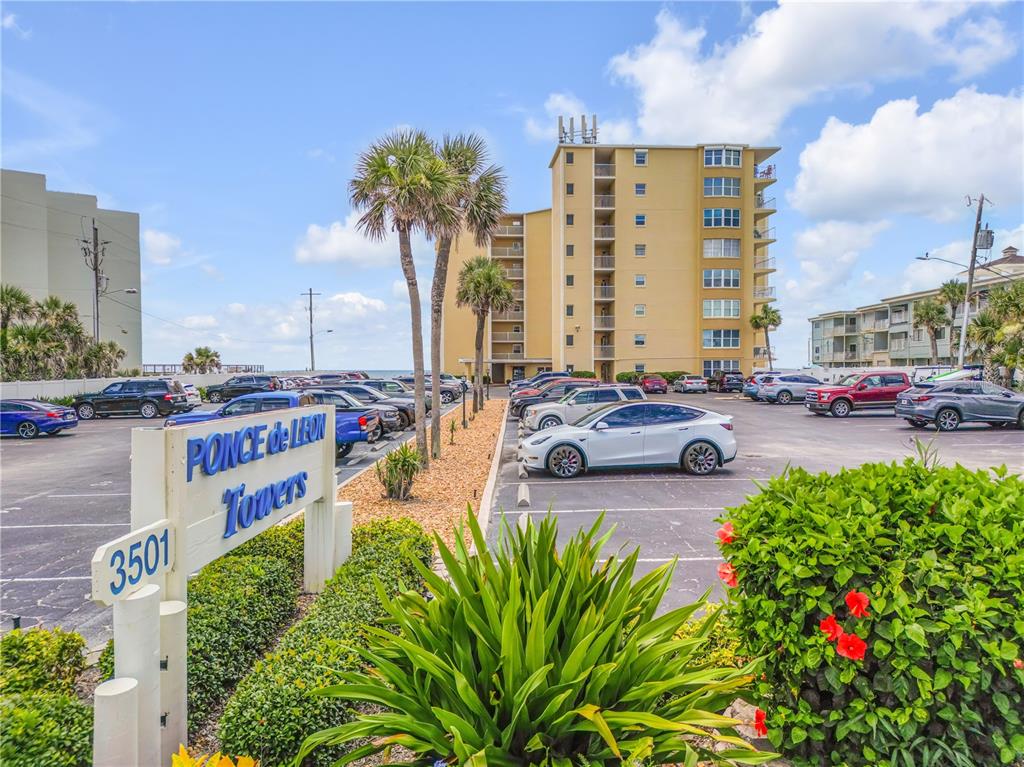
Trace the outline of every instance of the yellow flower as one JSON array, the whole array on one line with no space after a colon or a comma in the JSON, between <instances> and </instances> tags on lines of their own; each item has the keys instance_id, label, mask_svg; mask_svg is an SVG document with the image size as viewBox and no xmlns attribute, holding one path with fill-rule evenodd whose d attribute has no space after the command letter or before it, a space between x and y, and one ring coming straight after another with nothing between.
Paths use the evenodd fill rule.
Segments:
<instances>
[{"instance_id":1,"label":"yellow flower","mask_svg":"<svg viewBox=\"0 0 1024 767\"><path fill-rule=\"evenodd\" d=\"M172 767L258 767L258 762L247 756L238 757L237 762L233 762L231 758L218 752L212 755L191 756L182 744L177 754L172 755Z\"/></svg>"}]
</instances>

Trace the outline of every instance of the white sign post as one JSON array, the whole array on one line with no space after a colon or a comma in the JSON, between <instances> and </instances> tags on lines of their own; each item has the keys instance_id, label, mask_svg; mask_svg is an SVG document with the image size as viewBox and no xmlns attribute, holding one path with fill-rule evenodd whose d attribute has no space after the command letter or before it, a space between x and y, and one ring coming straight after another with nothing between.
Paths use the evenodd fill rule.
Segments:
<instances>
[{"instance_id":1,"label":"white sign post","mask_svg":"<svg viewBox=\"0 0 1024 767\"><path fill-rule=\"evenodd\" d=\"M108 686L104 691L111 699L96 709L94 743L107 745L130 739L124 751L96 753L95 765L117 753L137 753L137 764L147 767L169 764L171 755L187 740L186 606L189 575L299 510L305 509L304 584L307 591L318 593L351 551L351 503L336 503L334 408L329 405L287 409L172 428L136 428L132 433L131 533L98 548L92 560L92 599L114 606L115 677L137 683ZM137 720L116 715L136 699Z\"/></svg>"}]
</instances>

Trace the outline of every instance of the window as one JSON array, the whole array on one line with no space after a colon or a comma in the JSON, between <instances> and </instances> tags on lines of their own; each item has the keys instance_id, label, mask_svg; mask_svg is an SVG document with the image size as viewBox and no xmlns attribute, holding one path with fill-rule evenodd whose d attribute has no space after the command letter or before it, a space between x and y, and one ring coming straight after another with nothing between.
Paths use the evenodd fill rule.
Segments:
<instances>
[{"instance_id":1,"label":"window","mask_svg":"<svg viewBox=\"0 0 1024 767\"><path fill-rule=\"evenodd\" d=\"M706 177L704 180L704 196L713 197L740 197L740 179L736 178L714 177Z\"/></svg>"},{"instance_id":2,"label":"window","mask_svg":"<svg viewBox=\"0 0 1024 767\"><path fill-rule=\"evenodd\" d=\"M574 372L574 365L570 364L566 366L566 372L570 373ZM539 372L546 372L550 370L549 368L539 368Z\"/></svg>"},{"instance_id":3,"label":"window","mask_svg":"<svg viewBox=\"0 0 1024 767\"><path fill-rule=\"evenodd\" d=\"M592 395L592 401L596 403L602 403L615 402L619 401L618 391L611 389L595 389L590 392ZM577 396L577 402L579 399Z\"/></svg>"},{"instance_id":4,"label":"window","mask_svg":"<svg viewBox=\"0 0 1024 767\"><path fill-rule=\"evenodd\" d=\"M566 287L574 287L574 274L567 274L565 277L565 283Z\"/></svg>"},{"instance_id":5,"label":"window","mask_svg":"<svg viewBox=\"0 0 1024 767\"><path fill-rule=\"evenodd\" d=\"M123 393L130 394L136 393L140 393L143 391L143 387L142 382L134 381L129 381L124 384Z\"/></svg>"},{"instance_id":6,"label":"window","mask_svg":"<svg viewBox=\"0 0 1024 767\"><path fill-rule=\"evenodd\" d=\"M569 226L573 226L574 224L574 214L566 214L566 225Z\"/></svg>"},{"instance_id":7,"label":"window","mask_svg":"<svg viewBox=\"0 0 1024 767\"><path fill-rule=\"evenodd\" d=\"M707 147L704 151L704 163L705 167L741 167L742 150L737 148L717 147Z\"/></svg>"},{"instance_id":8,"label":"window","mask_svg":"<svg viewBox=\"0 0 1024 767\"><path fill-rule=\"evenodd\" d=\"M646 317L646 304L634 304L634 316L639 317Z\"/></svg>"},{"instance_id":9,"label":"window","mask_svg":"<svg viewBox=\"0 0 1024 767\"><path fill-rule=\"evenodd\" d=\"M289 408L291 405L290 401L286 398L270 398L261 400L261 411L265 412L269 411Z\"/></svg>"},{"instance_id":10,"label":"window","mask_svg":"<svg viewBox=\"0 0 1024 767\"><path fill-rule=\"evenodd\" d=\"M646 274L636 274L634 280L635 287L642 288L646 287Z\"/></svg>"},{"instance_id":11,"label":"window","mask_svg":"<svg viewBox=\"0 0 1024 767\"><path fill-rule=\"evenodd\" d=\"M568 334L565 338L566 339L565 343L568 348L574 346L574 337L572 334Z\"/></svg>"},{"instance_id":12,"label":"window","mask_svg":"<svg viewBox=\"0 0 1024 767\"><path fill-rule=\"evenodd\" d=\"M736 329L703 330L703 348L739 348L740 344L740 331Z\"/></svg>"},{"instance_id":13,"label":"window","mask_svg":"<svg viewBox=\"0 0 1024 767\"><path fill-rule=\"evenodd\" d=\"M703 272L703 287L708 288L736 288L740 287L740 270L736 269L705 269Z\"/></svg>"},{"instance_id":14,"label":"window","mask_svg":"<svg viewBox=\"0 0 1024 767\"><path fill-rule=\"evenodd\" d=\"M224 416L234 416L250 414L256 412L258 400L251 399L249 400L238 400L226 406L223 411Z\"/></svg>"},{"instance_id":15,"label":"window","mask_svg":"<svg viewBox=\"0 0 1024 767\"><path fill-rule=\"evenodd\" d=\"M880 388L882 385L882 380L881 376L877 375L873 375L865 378L861 381L861 384L866 384L868 388Z\"/></svg>"},{"instance_id":16,"label":"window","mask_svg":"<svg viewBox=\"0 0 1024 767\"><path fill-rule=\"evenodd\" d=\"M647 183L636 183L634 186L634 191L636 196L646 196Z\"/></svg>"},{"instance_id":17,"label":"window","mask_svg":"<svg viewBox=\"0 0 1024 767\"><path fill-rule=\"evenodd\" d=\"M622 407L600 418L600 421L605 423L610 428L618 428L637 427L642 425L645 405L641 404L639 405L631 405Z\"/></svg>"},{"instance_id":18,"label":"window","mask_svg":"<svg viewBox=\"0 0 1024 767\"><path fill-rule=\"evenodd\" d=\"M885 386L901 386L905 385L903 376L899 375L884 375L883 378L883 382Z\"/></svg>"},{"instance_id":19,"label":"window","mask_svg":"<svg viewBox=\"0 0 1024 767\"><path fill-rule=\"evenodd\" d=\"M646 346L646 334L634 334L634 346L641 347Z\"/></svg>"},{"instance_id":20,"label":"window","mask_svg":"<svg viewBox=\"0 0 1024 767\"><path fill-rule=\"evenodd\" d=\"M703 360L703 373L705 377L710 377L719 372L739 372L740 368L740 364L739 360Z\"/></svg>"},{"instance_id":21,"label":"window","mask_svg":"<svg viewBox=\"0 0 1024 767\"><path fill-rule=\"evenodd\" d=\"M634 244L634 253L635 257L646 257L646 244Z\"/></svg>"},{"instance_id":22,"label":"window","mask_svg":"<svg viewBox=\"0 0 1024 767\"><path fill-rule=\"evenodd\" d=\"M110 385L103 390L103 394L115 394L120 393L123 387L123 383L118 382Z\"/></svg>"},{"instance_id":23,"label":"window","mask_svg":"<svg viewBox=\"0 0 1024 767\"><path fill-rule=\"evenodd\" d=\"M644 149L636 149L634 152L634 165L641 167L647 166L648 162L648 150Z\"/></svg>"},{"instance_id":24,"label":"window","mask_svg":"<svg viewBox=\"0 0 1024 767\"><path fill-rule=\"evenodd\" d=\"M635 225L638 227L642 227L646 226L646 214L635 214Z\"/></svg>"},{"instance_id":25,"label":"window","mask_svg":"<svg viewBox=\"0 0 1024 767\"><path fill-rule=\"evenodd\" d=\"M566 192L565 192L567 196L572 196L574 193L574 183L566 183Z\"/></svg>"},{"instance_id":26,"label":"window","mask_svg":"<svg viewBox=\"0 0 1024 767\"><path fill-rule=\"evenodd\" d=\"M630 388L622 390L626 400L640 400L644 399L642 392L638 389L634 388Z\"/></svg>"},{"instance_id":27,"label":"window","mask_svg":"<svg viewBox=\"0 0 1024 767\"><path fill-rule=\"evenodd\" d=\"M595 396L596 392L593 390L578 389L572 397L571 401L573 405L591 404L595 402Z\"/></svg>"},{"instance_id":28,"label":"window","mask_svg":"<svg viewBox=\"0 0 1024 767\"><path fill-rule=\"evenodd\" d=\"M565 154L565 164L574 164L574 152L568 150Z\"/></svg>"},{"instance_id":29,"label":"window","mask_svg":"<svg viewBox=\"0 0 1024 767\"><path fill-rule=\"evenodd\" d=\"M565 313L568 318L574 316L574 305L568 303L565 308Z\"/></svg>"},{"instance_id":30,"label":"window","mask_svg":"<svg viewBox=\"0 0 1024 767\"><path fill-rule=\"evenodd\" d=\"M1002 396L1006 394L1013 394L1001 386L1000 386L986 382L979 383L981 394L991 396ZM902 377L896 384L903 384ZM889 375L885 378L888 379Z\"/></svg>"},{"instance_id":31,"label":"window","mask_svg":"<svg viewBox=\"0 0 1024 767\"><path fill-rule=\"evenodd\" d=\"M646 367L645 363L635 363L634 368L634 372L639 373L646 373Z\"/></svg>"},{"instance_id":32,"label":"window","mask_svg":"<svg viewBox=\"0 0 1024 767\"><path fill-rule=\"evenodd\" d=\"M738 228L740 225L740 209L716 208L708 208L703 211L704 227L723 227Z\"/></svg>"},{"instance_id":33,"label":"window","mask_svg":"<svg viewBox=\"0 0 1024 767\"><path fill-rule=\"evenodd\" d=\"M731 239L714 238L703 240L703 256L706 258L740 258L740 239Z\"/></svg>"},{"instance_id":34,"label":"window","mask_svg":"<svg viewBox=\"0 0 1024 767\"><path fill-rule=\"evenodd\" d=\"M919 328L914 329L912 337L914 342L919 342L923 340L923 329Z\"/></svg>"},{"instance_id":35,"label":"window","mask_svg":"<svg viewBox=\"0 0 1024 767\"><path fill-rule=\"evenodd\" d=\"M945 337L945 328L936 328L935 335L936 340L943 340Z\"/></svg>"},{"instance_id":36,"label":"window","mask_svg":"<svg viewBox=\"0 0 1024 767\"><path fill-rule=\"evenodd\" d=\"M703 302L703 318L736 318L740 317L740 301L732 299L705 299Z\"/></svg>"},{"instance_id":37,"label":"window","mask_svg":"<svg viewBox=\"0 0 1024 767\"><path fill-rule=\"evenodd\" d=\"M566 257L574 257L574 244L566 244Z\"/></svg>"},{"instance_id":38,"label":"window","mask_svg":"<svg viewBox=\"0 0 1024 767\"><path fill-rule=\"evenodd\" d=\"M700 413L689 408L667 404L657 404L649 403L646 407L646 412L645 423L649 425L671 423L687 421L691 420L697 417Z\"/></svg>"}]
</instances>

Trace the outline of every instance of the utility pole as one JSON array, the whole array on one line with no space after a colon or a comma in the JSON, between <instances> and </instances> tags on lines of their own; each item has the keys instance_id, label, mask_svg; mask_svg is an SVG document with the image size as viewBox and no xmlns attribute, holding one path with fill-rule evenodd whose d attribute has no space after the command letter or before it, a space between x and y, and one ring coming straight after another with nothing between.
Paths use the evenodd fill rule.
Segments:
<instances>
[{"instance_id":1,"label":"utility pole","mask_svg":"<svg viewBox=\"0 0 1024 767\"><path fill-rule=\"evenodd\" d=\"M969 263L968 273L963 310L963 314L959 342L958 367L962 369L965 363L965 355L971 296L977 257L978 241L984 204L987 198L982 193L977 200L978 204L976 219L972 241L971 255ZM972 201L968 196L968 206Z\"/></svg>"},{"instance_id":2,"label":"utility pole","mask_svg":"<svg viewBox=\"0 0 1024 767\"><path fill-rule=\"evenodd\" d=\"M92 237L91 241L83 239L83 255L86 265L93 273L93 336L96 343L100 342L100 297L102 292L102 284L103 276L101 268L105 254L105 247L110 241L99 241L99 233L95 218L92 218Z\"/></svg>"},{"instance_id":3,"label":"utility pole","mask_svg":"<svg viewBox=\"0 0 1024 767\"><path fill-rule=\"evenodd\" d=\"M321 295L321 293L315 293L311 288L306 292L299 295L308 296L309 330L310 364L310 372L316 371L315 360L313 322L313 297Z\"/></svg>"}]
</instances>

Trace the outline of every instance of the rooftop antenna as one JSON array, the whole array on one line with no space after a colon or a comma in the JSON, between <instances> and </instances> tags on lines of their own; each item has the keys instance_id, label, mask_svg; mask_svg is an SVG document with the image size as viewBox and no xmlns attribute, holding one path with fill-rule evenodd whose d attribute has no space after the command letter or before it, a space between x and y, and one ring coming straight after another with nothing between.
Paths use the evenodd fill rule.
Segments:
<instances>
[{"instance_id":1,"label":"rooftop antenna","mask_svg":"<svg viewBox=\"0 0 1024 767\"><path fill-rule=\"evenodd\" d=\"M559 143L567 143L567 138L564 125L564 120L562 116L558 116L558 139Z\"/></svg>"},{"instance_id":2,"label":"rooftop antenna","mask_svg":"<svg viewBox=\"0 0 1024 767\"><path fill-rule=\"evenodd\" d=\"M575 138L574 117L570 116L569 119L569 142L574 144Z\"/></svg>"},{"instance_id":3,"label":"rooftop antenna","mask_svg":"<svg viewBox=\"0 0 1024 767\"><path fill-rule=\"evenodd\" d=\"M591 134L592 142L596 144L598 139L598 127L597 118L596 114L592 114L592 130Z\"/></svg>"}]
</instances>

